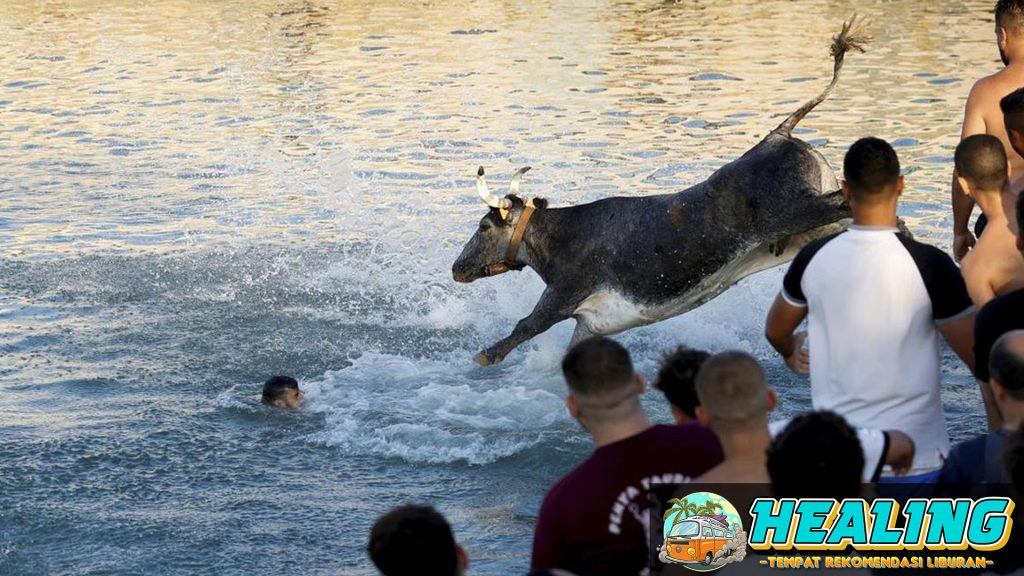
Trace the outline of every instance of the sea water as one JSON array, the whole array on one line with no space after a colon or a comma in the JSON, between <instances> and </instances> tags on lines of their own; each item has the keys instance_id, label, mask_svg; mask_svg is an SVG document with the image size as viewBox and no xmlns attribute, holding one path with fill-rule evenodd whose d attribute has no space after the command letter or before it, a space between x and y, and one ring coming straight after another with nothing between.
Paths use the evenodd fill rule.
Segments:
<instances>
[{"instance_id":1,"label":"sea water","mask_svg":"<svg viewBox=\"0 0 1024 576\"><path fill-rule=\"evenodd\" d=\"M988 2L894 3L810 0L740 3L625 0L564 2L184 1L43 0L0 4L0 574L371 574L364 543L373 520L386 509L405 502L432 502L450 519L478 574L525 574L537 508L546 488L590 452L589 439L564 410L559 364L573 327L566 322L522 346L497 367L476 367L472 354L507 334L532 307L544 286L530 270L459 286L451 280L450 266L486 210L472 187L476 166L486 165L494 190L503 190L516 167L532 165L522 191L562 207L611 195L635 196L683 190L742 153L829 81L828 40L855 10L871 18L874 41L867 54L851 54L838 89L796 131L837 166L852 140L871 133L894 142L909 183L900 212L918 238L949 248L948 188L964 101L973 79L999 69ZM660 356L681 343L710 350L747 349L766 364L784 416L809 408L809 383L790 373L762 338L764 313L781 284L782 269L750 277L698 311L621 335L645 377L654 377ZM943 396L954 441L984 430L981 402L971 377L945 350ZM308 393L308 404L297 412L269 411L257 401L262 380L273 374L294 374ZM655 421L670 421L661 395L651 391L643 400Z\"/></svg>"}]
</instances>

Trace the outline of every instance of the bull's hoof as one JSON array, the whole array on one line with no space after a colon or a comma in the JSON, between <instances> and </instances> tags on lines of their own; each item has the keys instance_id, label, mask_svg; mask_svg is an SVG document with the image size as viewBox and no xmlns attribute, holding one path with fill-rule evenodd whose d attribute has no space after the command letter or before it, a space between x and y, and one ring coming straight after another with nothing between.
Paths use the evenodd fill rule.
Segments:
<instances>
[{"instance_id":1,"label":"bull's hoof","mask_svg":"<svg viewBox=\"0 0 1024 576\"><path fill-rule=\"evenodd\" d=\"M492 358L485 352L479 352L473 359L476 363L482 366L489 366L501 363L502 359L500 358Z\"/></svg>"}]
</instances>

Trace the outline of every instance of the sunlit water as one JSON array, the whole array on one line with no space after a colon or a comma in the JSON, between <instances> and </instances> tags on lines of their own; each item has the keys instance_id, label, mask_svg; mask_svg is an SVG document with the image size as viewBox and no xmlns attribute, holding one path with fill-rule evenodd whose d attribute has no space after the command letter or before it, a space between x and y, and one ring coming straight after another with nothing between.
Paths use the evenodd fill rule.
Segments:
<instances>
[{"instance_id":1,"label":"sunlit water","mask_svg":"<svg viewBox=\"0 0 1024 576\"><path fill-rule=\"evenodd\" d=\"M868 54L853 54L835 96L802 123L798 135L817 146L835 167L854 138L874 133L896 144L909 179L902 213L918 236L947 248L951 235L947 191L964 99L973 79L998 69L988 2L758 2L748 6L714 1L652 2L122 2L4 2L0 9L0 574L366 574L372 571L363 551L368 528L379 513L403 501L431 501L449 516L479 575L525 573L536 510L545 488L589 452L588 440L564 411L558 363L573 327L566 322L514 352L503 366L486 369L471 364L471 354L507 333L532 306L543 285L529 270L465 286L452 283L449 267L485 210L471 188L476 165L486 164L498 189L518 165L533 165L523 191L563 206L615 194L632 196L680 190L744 151L828 81L827 40L855 9L872 18L875 41ZM786 415L809 407L808 383L788 373L760 336L764 314L783 273L774 269L743 282L697 312L621 336L650 377L661 355L676 344L749 350L766 362ZM983 430L980 402L970 377L947 356L944 399L955 440ZM271 412L258 405L259 383L273 373L295 374L309 393L308 407L296 413ZM656 420L669 420L660 396L644 399Z\"/></svg>"}]
</instances>

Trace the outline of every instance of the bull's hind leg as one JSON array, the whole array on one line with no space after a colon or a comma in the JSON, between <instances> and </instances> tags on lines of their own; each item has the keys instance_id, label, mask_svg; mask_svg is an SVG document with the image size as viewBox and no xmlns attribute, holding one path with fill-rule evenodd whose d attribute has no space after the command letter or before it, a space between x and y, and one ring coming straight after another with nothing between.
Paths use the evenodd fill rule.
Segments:
<instances>
[{"instance_id":1,"label":"bull's hind leg","mask_svg":"<svg viewBox=\"0 0 1024 576\"><path fill-rule=\"evenodd\" d=\"M573 306L564 296L548 287L544 292L530 315L518 322L514 330L509 336L476 355L473 360L483 366L497 364L503 361L505 356L521 344L544 332L559 322L569 318Z\"/></svg>"},{"instance_id":2,"label":"bull's hind leg","mask_svg":"<svg viewBox=\"0 0 1024 576\"><path fill-rule=\"evenodd\" d=\"M597 335L583 320L577 317L576 319L577 323L570 343L570 348L587 339L596 335Z\"/></svg>"}]
</instances>

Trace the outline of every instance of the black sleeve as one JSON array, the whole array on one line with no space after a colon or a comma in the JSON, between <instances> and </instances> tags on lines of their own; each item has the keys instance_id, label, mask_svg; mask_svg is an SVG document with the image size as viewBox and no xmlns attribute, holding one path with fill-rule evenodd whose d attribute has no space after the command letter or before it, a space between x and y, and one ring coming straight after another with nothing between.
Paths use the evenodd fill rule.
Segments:
<instances>
[{"instance_id":1,"label":"black sleeve","mask_svg":"<svg viewBox=\"0 0 1024 576\"><path fill-rule=\"evenodd\" d=\"M973 305L968 293L960 270L948 255L935 247L912 240L901 235L896 236L911 255L925 284L932 305L933 319L939 324L954 320L962 314L971 310Z\"/></svg>"},{"instance_id":2,"label":"black sleeve","mask_svg":"<svg viewBox=\"0 0 1024 576\"><path fill-rule=\"evenodd\" d=\"M811 242L798 253L791 264L784 278L783 285L783 295L791 304L805 306L806 298L801 285L804 273L808 265L818 251L829 241L839 234L834 234Z\"/></svg>"}]
</instances>

